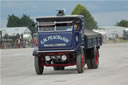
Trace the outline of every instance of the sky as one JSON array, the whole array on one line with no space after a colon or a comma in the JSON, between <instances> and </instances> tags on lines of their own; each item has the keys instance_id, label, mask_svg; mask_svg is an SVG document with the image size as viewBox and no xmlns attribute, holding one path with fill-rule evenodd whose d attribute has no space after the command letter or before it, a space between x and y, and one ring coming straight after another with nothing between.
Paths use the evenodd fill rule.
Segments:
<instances>
[{"instance_id":1,"label":"sky","mask_svg":"<svg viewBox=\"0 0 128 85\"><path fill-rule=\"evenodd\" d=\"M7 23L8 15L14 14L19 17L20 17L24 14L30 15L29 16L33 19L34 19L39 16L55 16L57 12L56 10L63 9L65 9L65 13L68 15L70 15L72 11L77 4L81 4L87 8L88 10L92 15L97 22L98 24L98 26L110 26L114 25L118 22L123 19L128 20L128 0L0 0L0 28L5 28Z\"/></svg>"}]
</instances>

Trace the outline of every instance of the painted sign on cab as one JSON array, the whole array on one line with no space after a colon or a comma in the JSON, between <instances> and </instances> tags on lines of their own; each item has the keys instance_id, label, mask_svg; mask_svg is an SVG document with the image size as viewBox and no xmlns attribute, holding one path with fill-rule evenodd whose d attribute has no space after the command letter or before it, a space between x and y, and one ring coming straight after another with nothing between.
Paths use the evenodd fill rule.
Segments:
<instances>
[{"instance_id":1,"label":"painted sign on cab","mask_svg":"<svg viewBox=\"0 0 128 85\"><path fill-rule=\"evenodd\" d=\"M51 35L49 36L48 36L40 41L41 44L43 44L47 42L48 41L57 39L60 40L64 41L66 43L70 42L68 41L70 40L65 37L63 37L59 35Z\"/></svg>"}]
</instances>

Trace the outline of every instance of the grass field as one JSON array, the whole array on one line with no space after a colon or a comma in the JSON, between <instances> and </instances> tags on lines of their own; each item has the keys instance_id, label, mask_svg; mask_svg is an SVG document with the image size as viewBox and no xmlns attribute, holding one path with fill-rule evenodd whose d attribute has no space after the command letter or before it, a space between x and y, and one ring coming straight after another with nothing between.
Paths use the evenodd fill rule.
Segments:
<instances>
[{"instance_id":1,"label":"grass field","mask_svg":"<svg viewBox=\"0 0 128 85\"><path fill-rule=\"evenodd\" d=\"M123 43L128 43L128 40L125 40L121 39L119 40L118 41L118 42Z\"/></svg>"},{"instance_id":2,"label":"grass field","mask_svg":"<svg viewBox=\"0 0 128 85\"><path fill-rule=\"evenodd\" d=\"M116 40L118 41L110 40L109 40L106 42L113 43L111 42L120 43L128 43L128 40L120 39Z\"/></svg>"}]
</instances>

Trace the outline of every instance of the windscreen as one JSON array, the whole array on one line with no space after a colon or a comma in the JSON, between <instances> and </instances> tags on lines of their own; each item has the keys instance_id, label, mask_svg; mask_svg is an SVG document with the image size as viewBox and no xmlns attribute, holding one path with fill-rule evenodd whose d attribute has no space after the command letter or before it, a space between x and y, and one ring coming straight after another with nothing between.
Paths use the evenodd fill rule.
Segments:
<instances>
[{"instance_id":1,"label":"windscreen","mask_svg":"<svg viewBox=\"0 0 128 85\"><path fill-rule=\"evenodd\" d=\"M40 22L39 25L39 31L71 31L72 29L72 21L65 21L63 22Z\"/></svg>"}]
</instances>

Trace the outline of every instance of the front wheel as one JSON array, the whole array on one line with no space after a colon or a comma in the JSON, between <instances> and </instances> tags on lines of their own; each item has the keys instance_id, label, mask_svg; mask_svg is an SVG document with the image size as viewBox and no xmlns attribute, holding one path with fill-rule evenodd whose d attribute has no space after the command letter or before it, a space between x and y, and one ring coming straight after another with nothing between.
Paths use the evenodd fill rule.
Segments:
<instances>
[{"instance_id":1,"label":"front wheel","mask_svg":"<svg viewBox=\"0 0 128 85\"><path fill-rule=\"evenodd\" d=\"M79 73L83 73L84 71L84 67L85 63L84 58L84 53L80 54L77 56L77 72Z\"/></svg>"},{"instance_id":2,"label":"front wheel","mask_svg":"<svg viewBox=\"0 0 128 85\"><path fill-rule=\"evenodd\" d=\"M41 60L39 56L35 56L34 61L35 66L35 70L38 75L42 74L44 69L44 66L41 66Z\"/></svg>"}]
</instances>

